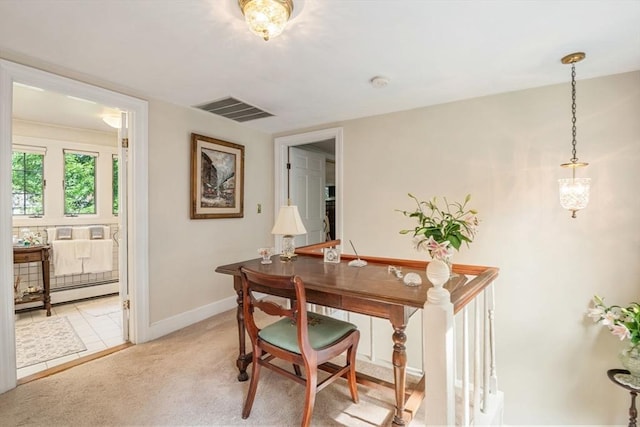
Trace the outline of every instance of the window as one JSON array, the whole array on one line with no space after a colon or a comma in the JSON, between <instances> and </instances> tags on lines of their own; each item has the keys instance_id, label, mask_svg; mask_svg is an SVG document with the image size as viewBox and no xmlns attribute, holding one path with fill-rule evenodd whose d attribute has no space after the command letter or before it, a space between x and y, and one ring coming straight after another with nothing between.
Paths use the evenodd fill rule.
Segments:
<instances>
[{"instance_id":1,"label":"window","mask_svg":"<svg viewBox=\"0 0 640 427\"><path fill-rule=\"evenodd\" d=\"M96 214L96 163L97 153L64 150L64 214L72 216L83 214Z\"/></svg>"},{"instance_id":2,"label":"window","mask_svg":"<svg viewBox=\"0 0 640 427\"><path fill-rule=\"evenodd\" d=\"M42 216L44 212L44 150L32 150L18 151L14 150L12 153L12 215L37 216Z\"/></svg>"},{"instance_id":3,"label":"window","mask_svg":"<svg viewBox=\"0 0 640 427\"><path fill-rule=\"evenodd\" d=\"M118 164L118 155L112 155L112 212L114 215L118 215L119 204L118 203L118 171L119 173Z\"/></svg>"}]
</instances>

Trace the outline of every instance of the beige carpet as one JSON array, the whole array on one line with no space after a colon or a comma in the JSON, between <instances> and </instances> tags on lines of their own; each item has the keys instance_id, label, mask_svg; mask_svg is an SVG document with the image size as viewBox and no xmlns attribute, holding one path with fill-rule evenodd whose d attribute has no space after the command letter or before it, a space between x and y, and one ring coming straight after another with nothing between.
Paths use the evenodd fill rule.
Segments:
<instances>
[{"instance_id":1,"label":"beige carpet","mask_svg":"<svg viewBox=\"0 0 640 427\"><path fill-rule=\"evenodd\" d=\"M45 320L16 326L16 349L17 367L21 368L44 362L74 353L76 353L86 350L84 343L79 337L67 318L68 317L52 317Z\"/></svg>"},{"instance_id":2,"label":"beige carpet","mask_svg":"<svg viewBox=\"0 0 640 427\"><path fill-rule=\"evenodd\" d=\"M134 346L119 352L43 379L24 384L0 396L0 424L8 426L122 426L179 426L196 425L299 426L304 396L304 387L267 370L263 370L251 416L246 420L241 419L241 410L249 382L238 382L235 361L237 354L237 333L234 310L206 320L151 342ZM359 387L360 404L351 403L346 383L341 380L329 386L318 394L312 422L316 426L368 426L387 425L392 418L394 397L391 391ZM419 410L418 418L410 425L419 426L424 418Z\"/></svg>"}]
</instances>

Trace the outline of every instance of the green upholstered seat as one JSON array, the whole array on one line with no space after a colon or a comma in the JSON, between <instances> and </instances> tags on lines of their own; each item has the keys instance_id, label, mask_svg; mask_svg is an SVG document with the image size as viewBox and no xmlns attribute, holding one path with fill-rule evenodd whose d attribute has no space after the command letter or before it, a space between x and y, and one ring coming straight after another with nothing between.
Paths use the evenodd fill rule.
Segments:
<instances>
[{"instance_id":1,"label":"green upholstered seat","mask_svg":"<svg viewBox=\"0 0 640 427\"><path fill-rule=\"evenodd\" d=\"M308 329L309 341L313 349L320 349L335 342L340 338L349 332L358 328L354 324L329 317L314 313L308 312ZM301 354L298 344L297 339L297 326L290 318L284 318L261 329L258 335L261 339L271 344L289 351Z\"/></svg>"}]
</instances>

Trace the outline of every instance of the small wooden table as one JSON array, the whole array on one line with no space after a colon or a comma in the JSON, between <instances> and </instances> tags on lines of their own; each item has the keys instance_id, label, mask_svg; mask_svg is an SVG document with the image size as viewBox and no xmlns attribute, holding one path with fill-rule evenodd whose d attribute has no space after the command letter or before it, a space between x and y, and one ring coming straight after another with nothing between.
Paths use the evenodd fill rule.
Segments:
<instances>
[{"instance_id":1,"label":"small wooden table","mask_svg":"<svg viewBox=\"0 0 640 427\"><path fill-rule=\"evenodd\" d=\"M637 394L640 390L640 387L634 385L624 381L626 376L630 374L628 370L620 369L611 369L606 372L610 380L619 386L629 391L631 396L631 405L629 409L629 422L628 427L637 427L637 419L636 398Z\"/></svg>"},{"instance_id":2,"label":"small wooden table","mask_svg":"<svg viewBox=\"0 0 640 427\"><path fill-rule=\"evenodd\" d=\"M14 264L40 262L42 263L43 291L32 294L28 294L20 298L14 298L15 305L24 304L39 301L43 301L43 307L46 311L46 316L51 316L50 285L49 256L50 245L36 245L34 246L14 246L13 251L13 258Z\"/></svg>"}]
</instances>

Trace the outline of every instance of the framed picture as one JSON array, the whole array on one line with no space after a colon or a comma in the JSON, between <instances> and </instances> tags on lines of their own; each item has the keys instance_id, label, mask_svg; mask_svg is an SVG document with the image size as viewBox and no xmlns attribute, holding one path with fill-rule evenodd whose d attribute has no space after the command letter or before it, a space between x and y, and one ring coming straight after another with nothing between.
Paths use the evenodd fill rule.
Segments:
<instances>
[{"instance_id":1,"label":"framed picture","mask_svg":"<svg viewBox=\"0 0 640 427\"><path fill-rule=\"evenodd\" d=\"M244 157L244 146L192 133L191 138L191 219L232 218L243 218Z\"/></svg>"}]
</instances>

